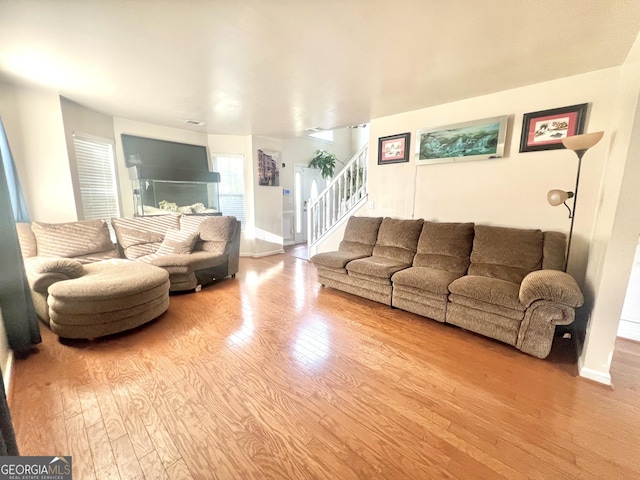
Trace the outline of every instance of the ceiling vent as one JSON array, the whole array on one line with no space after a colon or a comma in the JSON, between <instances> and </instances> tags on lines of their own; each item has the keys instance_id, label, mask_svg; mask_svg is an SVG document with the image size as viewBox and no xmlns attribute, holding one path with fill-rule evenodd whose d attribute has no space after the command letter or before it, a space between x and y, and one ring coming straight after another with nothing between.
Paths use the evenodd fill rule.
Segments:
<instances>
[{"instance_id":1,"label":"ceiling vent","mask_svg":"<svg viewBox=\"0 0 640 480\"><path fill-rule=\"evenodd\" d=\"M203 126L207 124L205 122L189 119L181 119L182 122L186 124L198 126Z\"/></svg>"}]
</instances>

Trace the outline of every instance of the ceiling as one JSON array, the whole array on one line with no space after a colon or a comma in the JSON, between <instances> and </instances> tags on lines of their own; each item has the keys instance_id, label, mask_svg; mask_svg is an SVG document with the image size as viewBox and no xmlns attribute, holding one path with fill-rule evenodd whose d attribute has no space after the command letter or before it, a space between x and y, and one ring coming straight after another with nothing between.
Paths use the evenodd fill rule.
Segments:
<instances>
[{"instance_id":1,"label":"ceiling","mask_svg":"<svg viewBox=\"0 0 640 480\"><path fill-rule=\"evenodd\" d=\"M482 1L442 0L182 0L90 0L0 0L0 82L43 85L78 103L107 114L162 125L218 134L261 135L279 138L296 137L312 126L330 129L365 123L370 119L623 64L640 28L640 7L637 0L486 0ZM207 122L202 128L183 124L181 118Z\"/></svg>"}]
</instances>

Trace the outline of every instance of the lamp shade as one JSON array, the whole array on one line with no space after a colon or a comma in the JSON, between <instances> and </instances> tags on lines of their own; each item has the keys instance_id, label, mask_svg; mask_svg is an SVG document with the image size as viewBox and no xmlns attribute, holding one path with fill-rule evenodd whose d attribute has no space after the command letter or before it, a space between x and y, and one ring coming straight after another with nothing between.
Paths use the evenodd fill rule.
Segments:
<instances>
[{"instance_id":1,"label":"lamp shade","mask_svg":"<svg viewBox=\"0 0 640 480\"><path fill-rule=\"evenodd\" d=\"M558 206L564 203L568 199L574 196L574 192L567 192L563 190L553 189L548 192L547 196L547 200L550 205L554 206Z\"/></svg>"},{"instance_id":2,"label":"lamp shade","mask_svg":"<svg viewBox=\"0 0 640 480\"><path fill-rule=\"evenodd\" d=\"M586 150L592 147L598 143L603 136L604 132L600 131L601 132L597 132L572 136L564 138L562 140L563 145L568 149L576 151L582 150Z\"/></svg>"}]
</instances>

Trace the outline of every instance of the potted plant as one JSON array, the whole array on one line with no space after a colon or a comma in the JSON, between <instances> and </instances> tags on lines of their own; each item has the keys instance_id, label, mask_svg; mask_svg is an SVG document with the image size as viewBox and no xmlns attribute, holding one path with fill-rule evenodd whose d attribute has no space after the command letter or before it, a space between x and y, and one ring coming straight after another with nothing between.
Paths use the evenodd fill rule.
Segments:
<instances>
[{"instance_id":1,"label":"potted plant","mask_svg":"<svg viewBox=\"0 0 640 480\"><path fill-rule=\"evenodd\" d=\"M323 178L326 179L333 177L335 166L336 161L336 157L334 153L329 153L323 150L316 150L313 157L308 166L311 168L319 169Z\"/></svg>"}]
</instances>

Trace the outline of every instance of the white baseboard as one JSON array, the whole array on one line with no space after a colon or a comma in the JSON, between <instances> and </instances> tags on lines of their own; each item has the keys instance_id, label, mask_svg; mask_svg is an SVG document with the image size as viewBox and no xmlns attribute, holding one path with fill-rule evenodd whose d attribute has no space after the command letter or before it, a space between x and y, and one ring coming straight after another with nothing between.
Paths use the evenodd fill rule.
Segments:
<instances>
[{"instance_id":1,"label":"white baseboard","mask_svg":"<svg viewBox=\"0 0 640 480\"><path fill-rule=\"evenodd\" d=\"M3 373L3 380L7 401L9 401L10 397L11 380L12 374L12 369L14 357L12 350L9 350L6 364L5 369Z\"/></svg>"},{"instance_id":2,"label":"white baseboard","mask_svg":"<svg viewBox=\"0 0 640 480\"><path fill-rule=\"evenodd\" d=\"M621 319L619 325L618 329L617 336L620 337L636 341L640 341L640 323L636 322L632 320Z\"/></svg>"},{"instance_id":3,"label":"white baseboard","mask_svg":"<svg viewBox=\"0 0 640 480\"><path fill-rule=\"evenodd\" d=\"M255 258L259 258L267 256L275 255L284 253L284 249L279 249L277 250L269 251L265 252L252 254L251 257Z\"/></svg>"},{"instance_id":4,"label":"white baseboard","mask_svg":"<svg viewBox=\"0 0 640 480\"><path fill-rule=\"evenodd\" d=\"M239 257L244 258L259 258L267 256L275 255L284 253L284 249L278 249L280 250L276 250L265 252L255 254L253 253L240 253Z\"/></svg>"},{"instance_id":5,"label":"white baseboard","mask_svg":"<svg viewBox=\"0 0 640 480\"><path fill-rule=\"evenodd\" d=\"M609 372L605 373L589 368L583 366L581 358L579 356L578 363L579 375L590 380L607 385L612 385L611 376Z\"/></svg>"}]
</instances>

